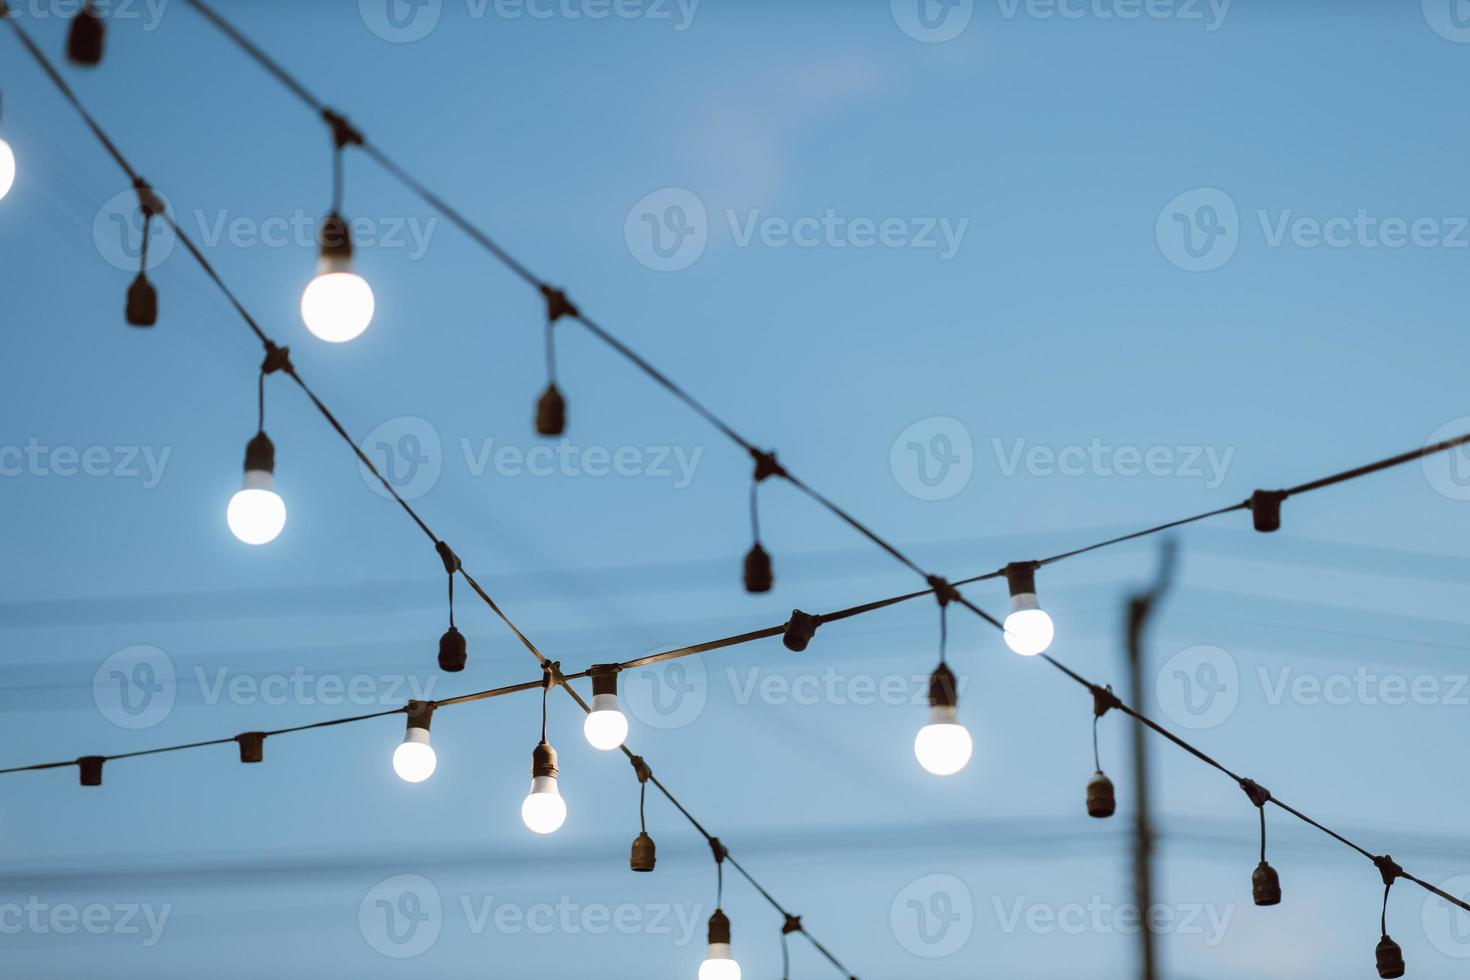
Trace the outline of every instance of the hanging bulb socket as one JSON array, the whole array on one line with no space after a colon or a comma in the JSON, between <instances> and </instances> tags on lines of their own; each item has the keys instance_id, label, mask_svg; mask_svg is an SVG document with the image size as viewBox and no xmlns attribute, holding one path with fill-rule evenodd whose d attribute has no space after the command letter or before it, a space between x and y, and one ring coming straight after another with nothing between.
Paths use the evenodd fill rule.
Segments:
<instances>
[{"instance_id":1,"label":"hanging bulb socket","mask_svg":"<svg viewBox=\"0 0 1470 980\"><path fill-rule=\"evenodd\" d=\"M258 473L273 474L275 461L275 450L272 442L264 431L259 431L247 444L244 463L244 469L247 474L254 472Z\"/></svg>"},{"instance_id":2,"label":"hanging bulb socket","mask_svg":"<svg viewBox=\"0 0 1470 980\"><path fill-rule=\"evenodd\" d=\"M769 592L773 584L772 562L770 556L759 543L755 543L744 558L744 586L747 593L756 594Z\"/></svg>"},{"instance_id":3,"label":"hanging bulb socket","mask_svg":"<svg viewBox=\"0 0 1470 980\"><path fill-rule=\"evenodd\" d=\"M1252 882L1253 900L1255 905L1265 907L1274 906L1280 904L1282 896L1281 886L1278 873L1268 862L1262 860L1252 874Z\"/></svg>"},{"instance_id":4,"label":"hanging bulb socket","mask_svg":"<svg viewBox=\"0 0 1470 980\"><path fill-rule=\"evenodd\" d=\"M708 942L712 947L721 946L725 948L726 957L731 943L731 925L730 921L723 911L717 908L709 920L708 933Z\"/></svg>"},{"instance_id":5,"label":"hanging bulb socket","mask_svg":"<svg viewBox=\"0 0 1470 980\"><path fill-rule=\"evenodd\" d=\"M1091 817L1101 819L1112 817L1116 810L1116 797L1113 782L1103 773L1098 770L1087 785L1086 796L1087 813Z\"/></svg>"},{"instance_id":6,"label":"hanging bulb socket","mask_svg":"<svg viewBox=\"0 0 1470 980\"><path fill-rule=\"evenodd\" d=\"M655 871L656 861L656 849L654 841L644 830L638 836L632 844L630 860L630 867L633 872L647 873Z\"/></svg>"},{"instance_id":7,"label":"hanging bulb socket","mask_svg":"<svg viewBox=\"0 0 1470 980\"><path fill-rule=\"evenodd\" d=\"M532 768L531 772L533 779L548 778L555 779L558 775L558 757L554 748L543 739L533 750Z\"/></svg>"},{"instance_id":8,"label":"hanging bulb socket","mask_svg":"<svg viewBox=\"0 0 1470 980\"><path fill-rule=\"evenodd\" d=\"M932 674L930 680L928 697L931 708L948 709L957 708L957 684L955 676L946 664L940 664Z\"/></svg>"},{"instance_id":9,"label":"hanging bulb socket","mask_svg":"<svg viewBox=\"0 0 1470 980\"><path fill-rule=\"evenodd\" d=\"M1252 514L1254 529L1259 532L1270 533L1279 530L1281 526L1281 507L1287 495L1284 491L1274 491L1256 490L1248 501Z\"/></svg>"},{"instance_id":10,"label":"hanging bulb socket","mask_svg":"<svg viewBox=\"0 0 1470 980\"><path fill-rule=\"evenodd\" d=\"M78 759L77 763L80 771L80 786L93 787L102 785L102 773L105 757L99 756L85 756Z\"/></svg>"},{"instance_id":11,"label":"hanging bulb socket","mask_svg":"<svg viewBox=\"0 0 1470 980\"><path fill-rule=\"evenodd\" d=\"M808 646L821 622L821 617L794 609L784 631L783 642L787 649L793 652L803 652Z\"/></svg>"},{"instance_id":12,"label":"hanging bulb socket","mask_svg":"<svg viewBox=\"0 0 1470 980\"><path fill-rule=\"evenodd\" d=\"M545 436L559 436L564 433L566 421L566 404L556 385L552 382L546 389L538 401L536 413L536 427L538 434Z\"/></svg>"},{"instance_id":13,"label":"hanging bulb socket","mask_svg":"<svg viewBox=\"0 0 1470 980\"><path fill-rule=\"evenodd\" d=\"M1403 977L1405 973L1405 964L1401 947L1393 940L1385 934L1377 945L1375 952L1376 964L1379 976L1385 980L1392 980Z\"/></svg>"},{"instance_id":14,"label":"hanging bulb socket","mask_svg":"<svg viewBox=\"0 0 1470 980\"><path fill-rule=\"evenodd\" d=\"M465 668L467 661L467 641L463 634L452 625L441 637L439 644L438 662L441 670L448 672L459 672Z\"/></svg>"},{"instance_id":15,"label":"hanging bulb socket","mask_svg":"<svg viewBox=\"0 0 1470 980\"><path fill-rule=\"evenodd\" d=\"M325 218L318 231L318 239L320 250L318 274L323 275L350 271L353 251L350 229L344 218L338 213L334 211Z\"/></svg>"},{"instance_id":16,"label":"hanging bulb socket","mask_svg":"<svg viewBox=\"0 0 1470 980\"><path fill-rule=\"evenodd\" d=\"M240 734L236 738L239 747L240 761L247 764L263 763L263 745L266 735L262 732L249 732Z\"/></svg>"},{"instance_id":17,"label":"hanging bulb socket","mask_svg":"<svg viewBox=\"0 0 1470 980\"><path fill-rule=\"evenodd\" d=\"M158 313L158 299L156 290L144 273L140 272L128 289L126 308L126 320L129 325L136 327L151 327L156 324Z\"/></svg>"},{"instance_id":18,"label":"hanging bulb socket","mask_svg":"<svg viewBox=\"0 0 1470 980\"><path fill-rule=\"evenodd\" d=\"M67 55L70 61L79 66L93 67L100 63L103 55L105 30L104 23L91 0L87 1L72 20L69 29L67 43Z\"/></svg>"}]
</instances>

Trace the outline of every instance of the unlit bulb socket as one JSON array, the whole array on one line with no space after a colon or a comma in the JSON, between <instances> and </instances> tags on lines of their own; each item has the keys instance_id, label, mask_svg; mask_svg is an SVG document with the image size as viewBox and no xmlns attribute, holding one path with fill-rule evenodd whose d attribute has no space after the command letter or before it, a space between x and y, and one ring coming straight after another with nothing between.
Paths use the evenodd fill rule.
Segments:
<instances>
[{"instance_id":1,"label":"unlit bulb socket","mask_svg":"<svg viewBox=\"0 0 1470 980\"><path fill-rule=\"evenodd\" d=\"M1392 980L1405 976L1405 965L1401 948L1398 944L1385 934L1377 946L1375 951L1376 963L1379 975L1384 980Z\"/></svg>"},{"instance_id":2,"label":"unlit bulb socket","mask_svg":"<svg viewBox=\"0 0 1470 980\"><path fill-rule=\"evenodd\" d=\"M1257 490L1253 493L1249 503L1252 513L1254 529L1259 532L1268 533L1277 531L1281 526L1281 508L1286 496L1285 492Z\"/></svg>"},{"instance_id":3,"label":"unlit bulb socket","mask_svg":"<svg viewBox=\"0 0 1470 980\"><path fill-rule=\"evenodd\" d=\"M263 762L263 743L266 736L263 732L242 733L235 738L239 746L240 762L249 764Z\"/></svg>"},{"instance_id":4,"label":"unlit bulb socket","mask_svg":"<svg viewBox=\"0 0 1470 980\"><path fill-rule=\"evenodd\" d=\"M1113 784L1105 774L1099 771L1088 783L1086 793L1086 803L1088 815L1093 818L1104 819L1113 816L1116 810L1116 796Z\"/></svg>"},{"instance_id":5,"label":"unlit bulb socket","mask_svg":"<svg viewBox=\"0 0 1470 980\"><path fill-rule=\"evenodd\" d=\"M465 668L467 661L467 641L463 634L452 626L441 636L439 644L438 663L441 670L448 672L459 672Z\"/></svg>"},{"instance_id":6,"label":"unlit bulb socket","mask_svg":"<svg viewBox=\"0 0 1470 980\"><path fill-rule=\"evenodd\" d=\"M141 271L128 290L126 306L126 320L129 325L136 327L151 327L156 324L158 313L158 299L156 289Z\"/></svg>"},{"instance_id":7,"label":"unlit bulb socket","mask_svg":"<svg viewBox=\"0 0 1470 980\"><path fill-rule=\"evenodd\" d=\"M72 20L69 28L67 48L68 58L75 64L88 67L97 65L101 61L104 45L104 25L91 2L87 2Z\"/></svg>"},{"instance_id":8,"label":"unlit bulb socket","mask_svg":"<svg viewBox=\"0 0 1470 980\"><path fill-rule=\"evenodd\" d=\"M1282 894L1279 876L1276 870L1263 860L1254 871L1252 877L1253 899L1255 905L1264 907L1277 905L1281 902Z\"/></svg>"},{"instance_id":9,"label":"unlit bulb socket","mask_svg":"<svg viewBox=\"0 0 1470 980\"><path fill-rule=\"evenodd\" d=\"M654 871L656 862L656 849L653 839L645 832L641 832L632 844L630 860L630 867L633 872L648 873Z\"/></svg>"},{"instance_id":10,"label":"unlit bulb socket","mask_svg":"<svg viewBox=\"0 0 1470 980\"><path fill-rule=\"evenodd\" d=\"M100 786L102 782L102 771L105 758L100 756L87 756L79 759L78 764L80 772L80 786Z\"/></svg>"},{"instance_id":11,"label":"unlit bulb socket","mask_svg":"<svg viewBox=\"0 0 1470 980\"><path fill-rule=\"evenodd\" d=\"M772 560L761 544L755 543L745 557L743 574L744 586L747 593L758 594L769 592L773 584Z\"/></svg>"},{"instance_id":12,"label":"unlit bulb socket","mask_svg":"<svg viewBox=\"0 0 1470 980\"><path fill-rule=\"evenodd\" d=\"M555 384L549 384L537 403L536 418L536 427L538 434L545 436L560 436L564 432L566 420L566 404Z\"/></svg>"},{"instance_id":13,"label":"unlit bulb socket","mask_svg":"<svg viewBox=\"0 0 1470 980\"><path fill-rule=\"evenodd\" d=\"M787 649L793 652L801 652L805 650L814 636L816 630L820 624L820 617L794 609L784 631L783 642Z\"/></svg>"}]
</instances>

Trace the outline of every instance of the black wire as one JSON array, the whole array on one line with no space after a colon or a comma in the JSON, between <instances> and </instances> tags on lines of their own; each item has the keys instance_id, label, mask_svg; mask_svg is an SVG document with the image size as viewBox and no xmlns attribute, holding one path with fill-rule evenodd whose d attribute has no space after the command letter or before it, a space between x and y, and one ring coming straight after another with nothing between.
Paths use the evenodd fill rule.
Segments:
<instances>
[{"instance_id":1,"label":"black wire","mask_svg":"<svg viewBox=\"0 0 1470 980\"><path fill-rule=\"evenodd\" d=\"M782 980L789 980L790 974L790 968L789 949L786 932L783 930L780 935L781 940L782 962Z\"/></svg>"},{"instance_id":2,"label":"black wire","mask_svg":"<svg viewBox=\"0 0 1470 980\"><path fill-rule=\"evenodd\" d=\"M263 368L259 373L258 382L258 432L264 432L265 397L264 390L266 373Z\"/></svg>"},{"instance_id":3,"label":"black wire","mask_svg":"<svg viewBox=\"0 0 1470 980\"><path fill-rule=\"evenodd\" d=\"M549 385L556 386L557 378L554 333L554 326L555 322L549 314L546 320L544 333L545 341L545 356L548 379Z\"/></svg>"},{"instance_id":4,"label":"black wire","mask_svg":"<svg viewBox=\"0 0 1470 980\"><path fill-rule=\"evenodd\" d=\"M1095 772L1102 772L1100 762L1098 735L1098 727L1101 716L1094 713L1092 739L1094 752Z\"/></svg>"},{"instance_id":5,"label":"black wire","mask_svg":"<svg viewBox=\"0 0 1470 980\"><path fill-rule=\"evenodd\" d=\"M758 495L759 481L753 480L751 484L749 502L753 541L758 546L761 540L758 507Z\"/></svg>"},{"instance_id":6,"label":"black wire","mask_svg":"<svg viewBox=\"0 0 1470 980\"><path fill-rule=\"evenodd\" d=\"M1266 864L1266 825L1264 813L1264 806L1258 807L1260 815L1260 863Z\"/></svg>"},{"instance_id":7,"label":"black wire","mask_svg":"<svg viewBox=\"0 0 1470 980\"><path fill-rule=\"evenodd\" d=\"M331 214L340 215L343 195L343 147L340 143L334 145L333 158L333 185Z\"/></svg>"},{"instance_id":8,"label":"black wire","mask_svg":"<svg viewBox=\"0 0 1470 980\"><path fill-rule=\"evenodd\" d=\"M447 576L448 581L449 624L451 629L455 628L454 611L454 572L450 571Z\"/></svg>"},{"instance_id":9,"label":"black wire","mask_svg":"<svg viewBox=\"0 0 1470 980\"><path fill-rule=\"evenodd\" d=\"M939 636L939 661L942 666L946 664L948 630L947 625L947 612L948 604L941 601L939 605L939 619L940 623Z\"/></svg>"}]
</instances>

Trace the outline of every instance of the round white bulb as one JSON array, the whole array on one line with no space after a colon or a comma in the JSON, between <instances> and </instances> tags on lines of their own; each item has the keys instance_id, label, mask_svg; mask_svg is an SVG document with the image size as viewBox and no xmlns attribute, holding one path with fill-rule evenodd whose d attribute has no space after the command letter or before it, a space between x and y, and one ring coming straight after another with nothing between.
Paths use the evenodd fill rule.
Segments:
<instances>
[{"instance_id":1,"label":"round white bulb","mask_svg":"<svg viewBox=\"0 0 1470 980\"><path fill-rule=\"evenodd\" d=\"M421 782L429 778L438 766L436 754L430 743L429 731L421 728L410 728L404 741L395 750L393 757L393 766L396 774L402 779L411 783Z\"/></svg>"},{"instance_id":2,"label":"round white bulb","mask_svg":"<svg viewBox=\"0 0 1470 980\"><path fill-rule=\"evenodd\" d=\"M232 533L243 543L258 545L270 542L280 534L286 521L286 509L283 499L273 490L273 477L269 472L257 471L246 471L243 488L232 496L227 509L227 522Z\"/></svg>"},{"instance_id":3,"label":"round white bulb","mask_svg":"<svg viewBox=\"0 0 1470 980\"><path fill-rule=\"evenodd\" d=\"M718 951L712 946L711 951L711 957L703 961L699 969L698 980L741 980L741 970L739 962L729 956L729 947L725 946L719 951L722 955L718 956L712 955Z\"/></svg>"},{"instance_id":4,"label":"round white bulb","mask_svg":"<svg viewBox=\"0 0 1470 980\"><path fill-rule=\"evenodd\" d=\"M532 781L531 791L523 803L521 813L525 825L534 832L543 835L553 833L560 829L566 819L567 811L565 802L560 795L556 777L535 777Z\"/></svg>"},{"instance_id":5,"label":"round white bulb","mask_svg":"<svg viewBox=\"0 0 1470 980\"><path fill-rule=\"evenodd\" d=\"M14 154L7 142L0 138L0 198L4 198L13 185L16 174L16 162Z\"/></svg>"},{"instance_id":6,"label":"round white bulb","mask_svg":"<svg viewBox=\"0 0 1470 980\"><path fill-rule=\"evenodd\" d=\"M973 742L967 728L951 720L935 720L921 728L915 737L914 748L915 756L922 767L931 774L939 776L951 776L964 769L971 759L973 751Z\"/></svg>"},{"instance_id":7,"label":"round white bulb","mask_svg":"<svg viewBox=\"0 0 1470 980\"><path fill-rule=\"evenodd\" d=\"M1050 616L1041 608L1030 608L1015 611L1009 614L1004 623L1004 640L1011 650L1022 656L1034 656L1045 652L1050 646L1054 638L1054 625Z\"/></svg>"},{"instance_id":8,"label":"round white bulb","mask_svg":"<svg viewBox=\"0 0 1470 980\"><path fill-rule=\"evenodd\" d=\"M629 722L617 706L616 694L597 694L593 700L593 709L587 716L584 723L584 733L588 741L593 747L603 751L615 750L623 744L629 732Z\"/></svg>"},{"instance_id":9,"label":"round white bulb","mask_svg":"<svg viewBox=\"0 0 1470 980\"><path fill-rule=\"evenodd\" d=\"M360 335L370 324L375 308L374 297L370 286L362 277L350 272L324 272L313 279L302 295L301 308L303 319L309 331L320 339L337 343L349 341Z\"/></svg>"}]
</instances>

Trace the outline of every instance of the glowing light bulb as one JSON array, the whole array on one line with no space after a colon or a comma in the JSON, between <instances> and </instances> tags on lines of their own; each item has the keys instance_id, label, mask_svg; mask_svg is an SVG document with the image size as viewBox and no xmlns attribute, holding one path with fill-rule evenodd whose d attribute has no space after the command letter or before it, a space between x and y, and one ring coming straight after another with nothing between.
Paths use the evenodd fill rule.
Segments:
<instances>
[{"instance_id":1,"label":"glowing light bulb","mask_svg":"<svg viewBox=\"0 0 1470 980\"><path fill-rule=\"evenodd\" d=\"M1055 630L1051 617L1040 607L1036 593L1035 579L1036 563L1027 562L1008 565L1005 571L1011 594L1011 611L1004 623L1004 640L1011 650L1022 656L1034 656L1045 652L1053 642Z\"/></svg>"},{"instance_id":2,"label":"glowing light bulb","mask_svg":"<svg viewBox=\"0 0 1470 980\"><path fill-rule=\"evenodd\" d=\"M708 934L709 940L708 955L699 968L698 976L699 980L741 980L741 970L739 963L733 958L731 951L731 930L729 918L718 908L710 919Z\"/></svg>"},{"instance_id":3,"label":"glowing light bulb","mask_svg":"<svg viewBox=\"0 0 1470 980\"><path fill-rule=\"evenodd\" d=\"M13 186L16 174L16 161L13 151L6 141L0 138L0 199L3 199Z\"/></svg>"},{"instance_id":4,"label":"glowing light bulb","mask_svg":"<svg viewBox=\"0 0 1470 980\"><path fill-rule=\"evenodd\" d=\"M244 543L258 545L273 541L281 532L287 519L284 501L273 489L274 447L264 432L260 432L247 445L243 487L232 496L227 508L227 523L233 534Z\"/></svg>"},{"instance_id":5,"label":"glowing light bulb","mask_svg":"<svg viewBox=\"0 0 1470 980\"><path fill-rule=\"evenodd\" d=\"M351 271L352 245L348 225L338 214L332 214L324 222L320 231L321 250L317 276L309 283L302 296L301 309L303 320L309 331L320 339L336 343L350 341L364 332L371 322L375 308L373 292L367 282L360 276Z\"/></svg>"},{"instance_id":6,"label":"glowing light bulb","mask_svg":"<svg viewBox=\"0 0 1470 980\"><path fill-rule=\"evenodd\" d=\"M593 684L592 711L588 714L584 723L584 733L591 746L603 751L615 750L624 743L629 731L629 723L619 707L616 690L617 667L598 665L589 670Z\"/></svg>"},{"instance_id":7,"label":"glowing light bulb","mask_svg":"<svg viewBox=\"0 0 1470 980\"><path fill-rule=\"evenodd\" d=\"M559 791L556 751L546 742L542 741L533 752L532 782L530 792L524 801L521 810L522 819L526 826L535 833L544 835L556 832L564 824L567 814L567 807Z\"/></svg>"},{"instance_id":8,"label":"glowing light bulb","mask_svg":"<svg viewBox=\"0 0 1470 980\"><path fill-rule=\"evenodd\" d=\"M973 741L967 729L956 721L957 710L952 707L932 707L930 723L921 728L915 737L914 748L915 756L922 767L931 774L939 776L951 776L965 768L973 755Z\"/></svg>"},{"instance_id":9,"label":"glowing light bulb","mask_svg":"<svg viewBox=\"0 0 1470 980\"><path fill-rule=\"evenodd\" d=\"M396 748L392 760L395 773L406 782L419 783L429 778L437 767L437 756L431 744L429 727L434 706L426 702L412 701L408 708L408 723L404 741Z\"/></svg>"}]
</instances>

